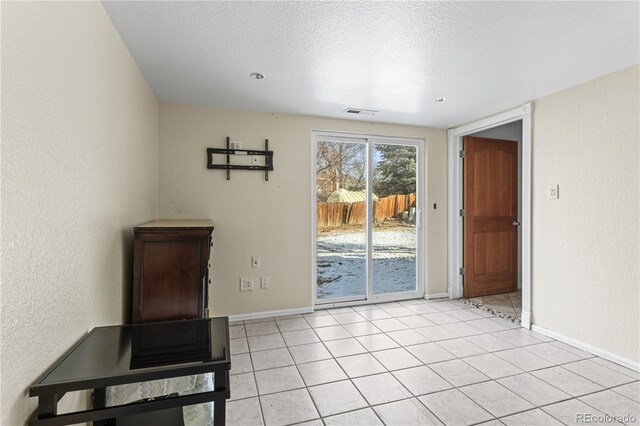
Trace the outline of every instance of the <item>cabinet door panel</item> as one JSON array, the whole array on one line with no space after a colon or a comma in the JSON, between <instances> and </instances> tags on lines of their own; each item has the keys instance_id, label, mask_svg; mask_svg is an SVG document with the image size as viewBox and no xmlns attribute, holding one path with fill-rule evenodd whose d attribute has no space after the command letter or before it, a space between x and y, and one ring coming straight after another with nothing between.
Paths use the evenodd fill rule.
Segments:
<instances>
[{"instance_id":1,"label":"cabinet door panel","mask_svg":"<svg viewBox=\"0 0 640 426\"><path fill-rule=\"evenodd\" d=\"M140 286L140 322L200 317L200 307L202 303L202 283L201 268L202 239L194 240L156 241L143 241L143 248L142 276Z\"/></svg>"}]
</instances>

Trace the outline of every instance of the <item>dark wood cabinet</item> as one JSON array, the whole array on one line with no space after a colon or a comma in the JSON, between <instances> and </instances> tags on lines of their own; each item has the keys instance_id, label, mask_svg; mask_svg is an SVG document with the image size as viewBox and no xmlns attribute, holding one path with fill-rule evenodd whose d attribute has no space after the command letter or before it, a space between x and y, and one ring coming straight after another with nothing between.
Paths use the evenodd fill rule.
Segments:
<instances>
[{"instance_id":1,"label":"dark wood cabinet","mask_svg":"<svg viewBox=\"0 0 640 426\"><path fill-rule=\"evenodd\" d=\"M208 294L210 251L212 240L213 223L208 220L157 220L134 228L134 273L132 319L134 323L208 317Z\"/></svg>"}]
</instances>

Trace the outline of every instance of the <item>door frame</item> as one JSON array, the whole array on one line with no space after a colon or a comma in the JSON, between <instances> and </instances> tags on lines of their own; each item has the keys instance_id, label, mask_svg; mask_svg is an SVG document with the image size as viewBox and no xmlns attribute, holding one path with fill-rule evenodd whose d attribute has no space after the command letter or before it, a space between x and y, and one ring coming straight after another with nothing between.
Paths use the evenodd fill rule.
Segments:
<instances>
[{"instance_id":1,"label":"door frame","mask_svg":"<svg viewBox=\"0 0 640 426\"><path fill-rule=\"evenodd\" d=\"M463 221L459 211L463 208L463 166L460 154L463 144L463 137L481 131L522 120L522 179L518 189L522 196L522 215L519 219L521 223L522 252L520 254L522 261L522 305L521 326L530 330L531 322L531 175L531 102L517 108L461 126L448 130L448 254L448 295L451 299L463 297L463 280L459 270L463 267Z\"/></svg>"},{"instance_id":2,"label":"door frame","mask_svg":"<svg viewBox=\"0 0 640 426\"><path fill-rule=\"evenodd\" d=\"M426 192L426 182L425 139L402 137L395 137L358 133L313 129L311 137L311 193L312 197L311 222L311 251L312 255L311 270L311 288L313 307L333 307L350 306L420 298L424 297L425 291L425 279L427 272L427 251L426 242L427 216L424 211ZM369 265L372 260L371 244L373 231L369 225L373 218L372 200L367 196L367 221L366 225L367 245L367 279L364 299L356 300L352 297L336 298L326 302L318 301L317 296L317 223L316 210L317 206L316 187L316 169L317 141L324 138L348 139L364 139L373 143L408 145L415 146L418 163L416 181L416 221L420 224L417 228L416 255L416 292L411 292L374 295L373 291L372 270ZM368 171L372 160L371 155L372 151L368 150L366 165ZM367 172L367 188L372 188L372 175Z\"/></svg>"}]
</instances>

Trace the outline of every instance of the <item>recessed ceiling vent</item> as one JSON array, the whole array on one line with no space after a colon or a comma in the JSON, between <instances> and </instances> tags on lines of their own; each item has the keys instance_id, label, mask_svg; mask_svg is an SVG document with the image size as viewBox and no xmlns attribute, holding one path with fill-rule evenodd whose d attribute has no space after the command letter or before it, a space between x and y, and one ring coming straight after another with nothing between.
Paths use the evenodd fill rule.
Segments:
<instances>
[{"instance_id":1,"label":"recessed ceiling vent","mask_svg":"<svg viewBox=\"0 0 640 426\"><path fill-rule=\"evenodd\" d=\"M348 108L344 110L344 113L352 114L365 115L370 115L372 116L379 111L373 110L356 108Z\"/></svg>"}]
</instances>

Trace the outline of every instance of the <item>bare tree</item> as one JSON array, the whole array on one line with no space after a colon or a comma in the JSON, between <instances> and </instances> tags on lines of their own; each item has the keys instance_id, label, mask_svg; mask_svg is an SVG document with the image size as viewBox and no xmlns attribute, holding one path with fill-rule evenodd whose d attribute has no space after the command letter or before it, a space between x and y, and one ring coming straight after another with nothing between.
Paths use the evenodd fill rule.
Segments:
<instances>
[{"instance_id":1,"label":"bare tree","mask_svg":"<svg viewBox=\"0 0 640 426\"><path fill-rule=\"evenodd\" d=\"M334 191L341 188L349 190L360 190L364 189L365 172L365 146L358 144L340 142L320 141L317 146L316 168L317 178L317 196L320 201L325 201L328 196Z\"/></svg>"}]
</instances>

